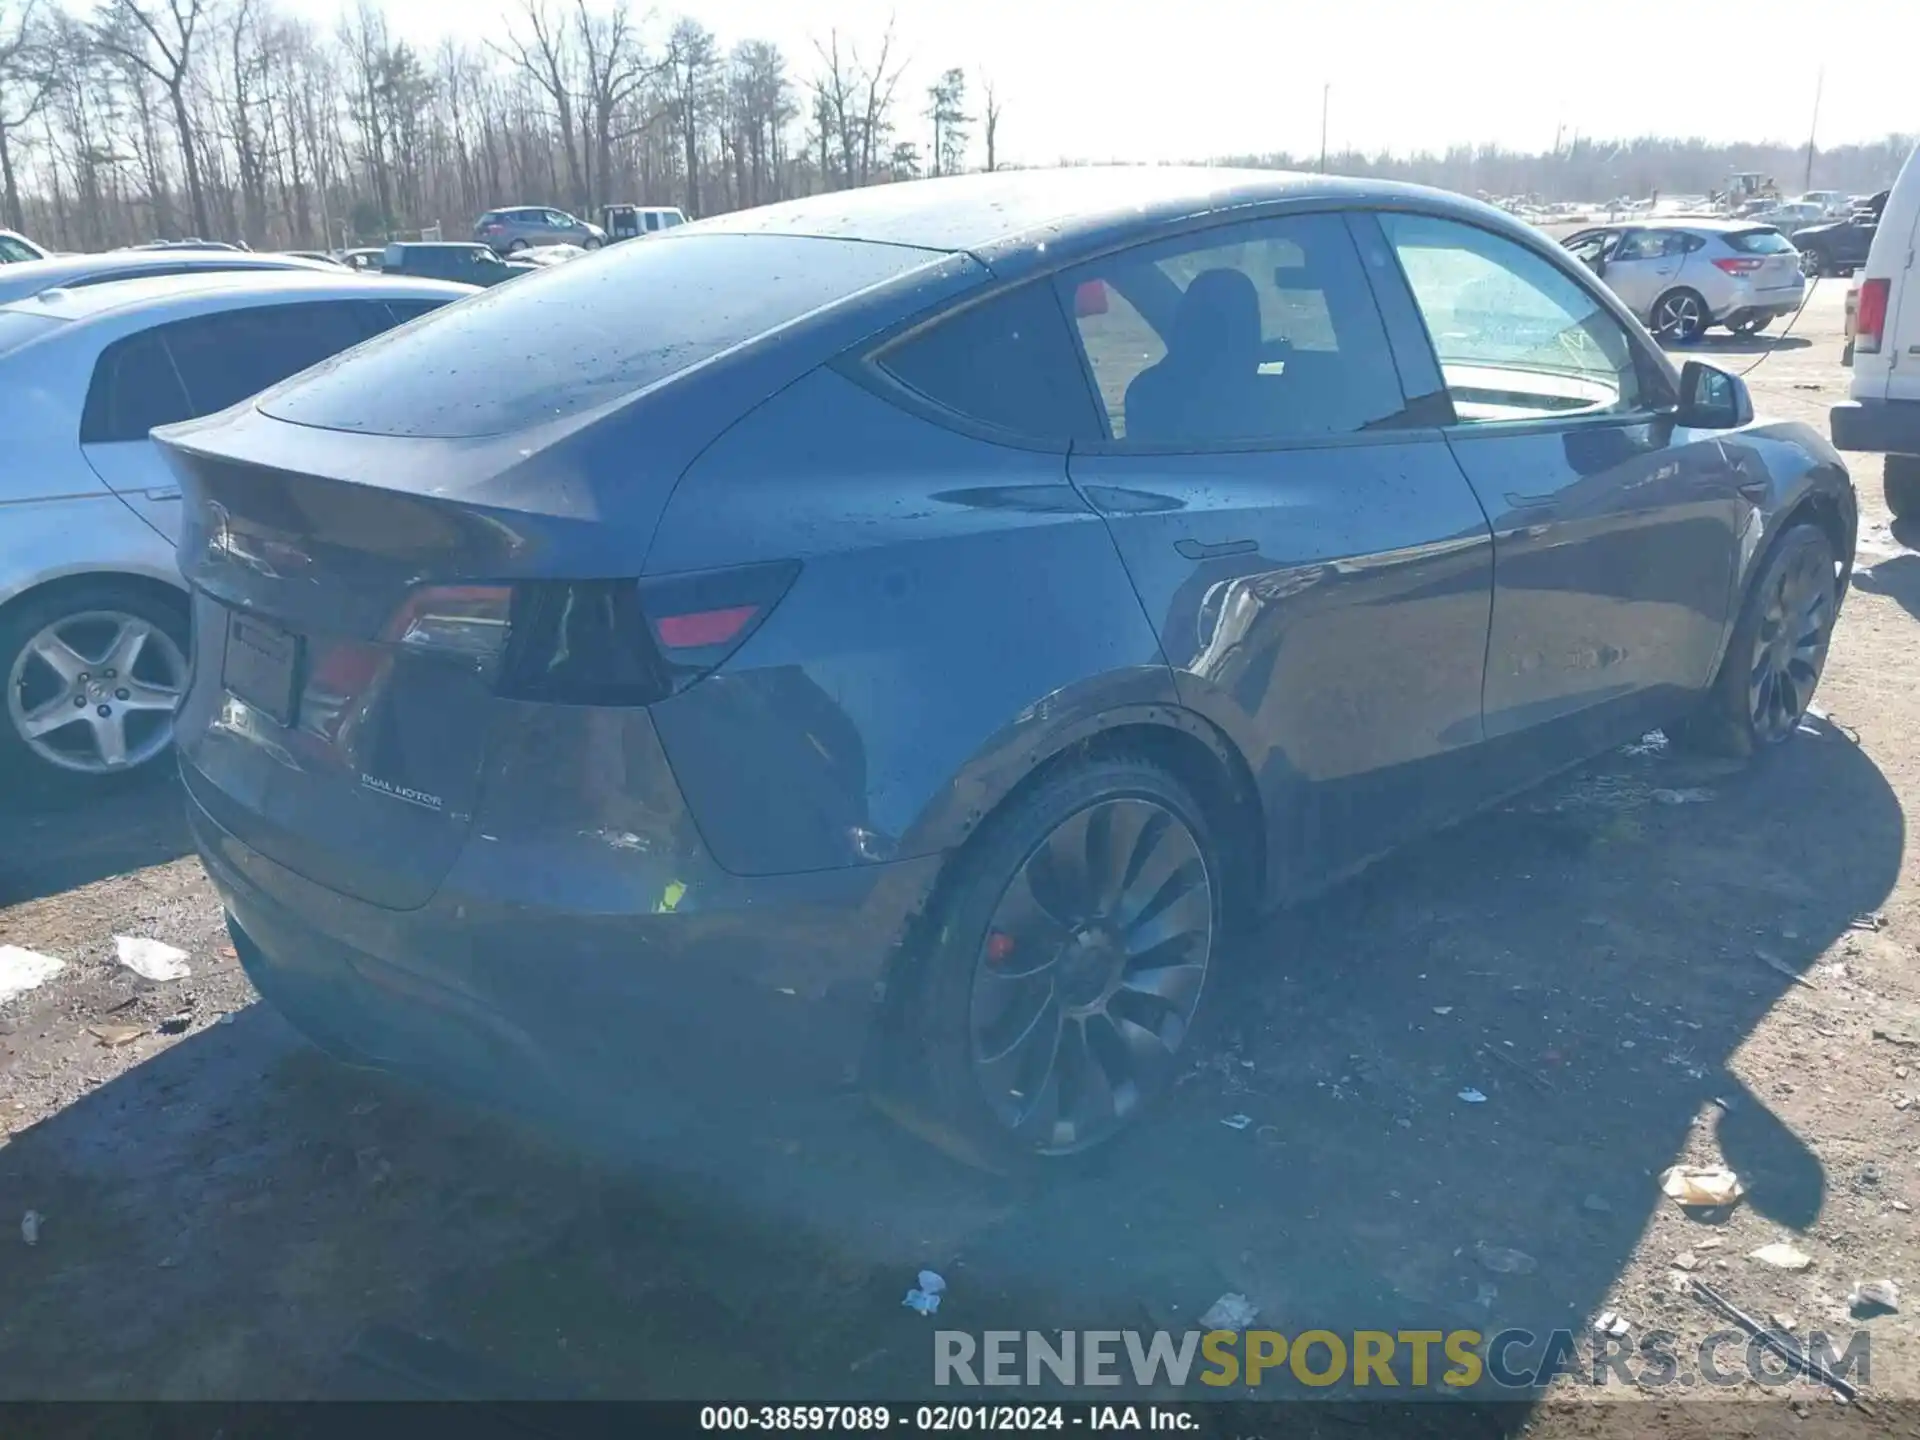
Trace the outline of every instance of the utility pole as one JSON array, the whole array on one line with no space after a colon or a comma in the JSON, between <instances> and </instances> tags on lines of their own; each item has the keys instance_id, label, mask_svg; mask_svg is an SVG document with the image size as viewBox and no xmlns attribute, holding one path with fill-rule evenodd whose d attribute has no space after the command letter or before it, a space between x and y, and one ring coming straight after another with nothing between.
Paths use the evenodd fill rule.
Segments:
<instances>
[{"instance_id":1,"label":"utility pole","mask_svg":"<svg viewBox=\"0 0 1920 1440\"><path fill-rule=\"evenodd\" d=\"M1811 121L1807 151L1805 181L1803 185L1803 193L1811 190L1815 155L1815 139L1824 79L1824 66L1822 65L1817 73L1812 122Z\"/></svg>"},{"instance_id":2,"label":"utility pole","mask_svg":"<svg viewBox=\"0 0 1920 1440\"><path fill-rule=\"evenodd\" d=\"M1323 86L1323 98L1320 173L1326 174L1328 170L1328 109L1330 94L1330 82Z\"/></svg>"}]
</instances>

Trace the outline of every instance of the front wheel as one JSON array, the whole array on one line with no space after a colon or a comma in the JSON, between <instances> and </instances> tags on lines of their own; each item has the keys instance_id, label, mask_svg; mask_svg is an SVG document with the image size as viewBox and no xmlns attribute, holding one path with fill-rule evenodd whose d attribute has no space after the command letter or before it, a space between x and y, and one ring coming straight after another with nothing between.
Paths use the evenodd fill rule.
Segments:
<instances>
[{"instance_id":1,"label":"front wheel","mask_svg":"<svg viewBox=\"0 0 1920 1440\"><path fill-rule=\"evenodd\" d=\"M1805 278L1817 280L1830 273L1830 268L1823 254L1817 249L1809 248L1802 251L1800 257L1800 268Z\"/></svg>"},{"instance_id":2,"label":"front wheel","mask_svg":"<svg viewBox=\"0 0 1920 1440\"><path fill-rule=\"evenodd\" d=\"M1668 292L1657 301L1652 312L1652 331L1664 345L1690 345L1699 340L1712 320L1704 299L1696 292L1683 288Z\"/></svg>"},{"instance_id":3,"label":"front wheel","mask_svg":"<svg viewBox=\"0 0 1920 1440\"><path fill-rule=\"evenodd\" d=\"M591 236L582 241L582 248L589 251L597 250L602 247L603 241L598 237Z\"/></svg>"},{"instance_id":4,"label":"front wheel","mask_svg":"<svg viewBox=\"0 0 1920 1440\"><path fill-rule=\"evenodd\" d=\"M138 586L99 580L23 600L0 617L0 668L6 679L4 724L0 724L0 772L23 772L44 783L99 784L152 766L170 747L174 714L188 681L188 627L183 610Z\"/></svg>"},{"instance_id":5,"label":"front wheel","mask_svg":"<svg viewBox=\"0 0 1920 1440\"><path fill-rule=\"evenodd\" d=\"M1733 633L1720 672L1700 712L1681 728L1681 738L1695 748L1743 758L1785 742L1794 734L1806 714L1823 671L1839 603L1838 564L1831 541L1817 525L1802 522L1783 532L1750 590Z\"/></svg>"},{"instance_id":6,"label":"front wheel","mask_svg":"<svg viewBox=\"0 0 1920 1440\"><path fill-rule=\"evenodd\" d=\"M1906 520L1920 517L1920 456L1894 455L1885 456L1883 474L1883 493L1888 508L1896 520Z\"/></svg>"},{"instance_id":7,"label":"front wheel","mask_svg":"<svg viewBox=\"0 0 1920 1440\"><path fill-rule=\"evenodd\" d=\"M957 859L921 990L921 1022L931 1089L940 1119L964 1158L1000 1170L1085 1150L1116 1136L1171 1084L1206 984L1222 924L1222 864L1201 808L1177 778L1145 759L1111 759L1061 769L988 823Z\"/></svg>"}]
</instances>

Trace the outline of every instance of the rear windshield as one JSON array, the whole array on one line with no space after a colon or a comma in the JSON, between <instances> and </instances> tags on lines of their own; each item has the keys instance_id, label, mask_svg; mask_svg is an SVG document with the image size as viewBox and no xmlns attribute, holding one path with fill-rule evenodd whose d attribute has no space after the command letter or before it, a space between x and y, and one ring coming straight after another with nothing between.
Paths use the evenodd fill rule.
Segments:
<instances>
[{"instance_id":1,"label":"rear windshield","mask_svg":"<svg viewBox=\"0 0 1920 1440\"><path fill-rule=\"evenodd\" d=\"M415 327L394 331L261 404L266 413L296 424L385 435L464 439L506 433L580 413L645 387L821 307L940 258L938 253L901 246L798 237L719 234L679 239L670 244L610 248L593 256L510 280Z\"/></svg>"},{"instance_id":2,"label":"rear windshield","mask_svg":"<svg viewBox=\"0 0 1920 1440\"><path fill-rule=\"evenodd\" d=\"M18 311L0 311L0 355L6 354L58 328L64 322L52 317Z\"/></svg>"},{"instance_id":3,"label":"rear windshield","mask_svg":"<svg viewBox=\"0 0 1920 1440\"><path fill-rule=\"evenodd\" d=\"M1766 229L1758 229L1726 235L1726 241L1734 249L1753 254L1781 254L1791 252L1794 248L1786 236L1776 230Z\"/></svg>"}]
</instances>

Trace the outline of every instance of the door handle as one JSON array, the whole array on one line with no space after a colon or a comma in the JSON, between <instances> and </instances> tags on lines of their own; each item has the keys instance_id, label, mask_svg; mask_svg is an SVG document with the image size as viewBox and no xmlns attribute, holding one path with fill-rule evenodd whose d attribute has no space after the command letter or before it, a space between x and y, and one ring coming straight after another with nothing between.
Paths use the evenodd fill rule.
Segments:
<instances>
[{"instance_id":1,"label":"door handle","mask_svg":"<svg viewBox=\"0 0 1920 1440\"><path fill-rule=\"evenodd\" d=\"M1259 544L1253 539L1241 539L1209 544L1190 539L1183 539L1176 542L1174 548L1184 558L1197 561L1202 559L1255 552Z\"/></svg>"},{"instance_id":2,"label":"door handle","mask_svg":"<svg viewBox=\"0 0 1920 1440\"><path fill-rule=\"evenodd\" d=\"M176 501L181 499L181 491L176 488L165 488L161 489L149 489L143 492L148 500L157 502L164 501Z\"/></svg>"}]
</instances>

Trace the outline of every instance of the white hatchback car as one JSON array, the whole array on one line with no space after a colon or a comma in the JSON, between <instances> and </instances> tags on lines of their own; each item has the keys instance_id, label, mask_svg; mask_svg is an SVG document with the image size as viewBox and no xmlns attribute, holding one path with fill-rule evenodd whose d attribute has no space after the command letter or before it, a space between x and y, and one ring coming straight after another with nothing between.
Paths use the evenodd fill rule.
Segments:
<instances>
[{"instance_id":1,"label":"white hatchback car","mask_svg":"<svg viewBox=\"0 0 1920 1440\"><path fill-rule=\"evenodd\" d=\"M189 643L186 596L174 555L180 490L147 436L151 428L221 410L383 331L477 291L468 286L289 270L176 274L50 290L0 308L0 532L0 676L6 687L0 718L0 794L25 775L95 781L151 763L170 745L172 715L186 678Z\"/></svg>"},{"instance_id":2,"label":"white hatchback car","mask_svg":"<svg viewBox=\"0 0 1920 1440\"><path fill-rule=\"evenodd\" d=\"M1804 301L1806 283L1795 246L1775 228L1750 221L1699 219L1604 225L1567 236L1561 243L1599 276L1629 306L1663 344L1691 344L1712 325L1719 324L1741 336L1757 333L1778 317L1795 313Z\"/></svg>"}]
</instances>

